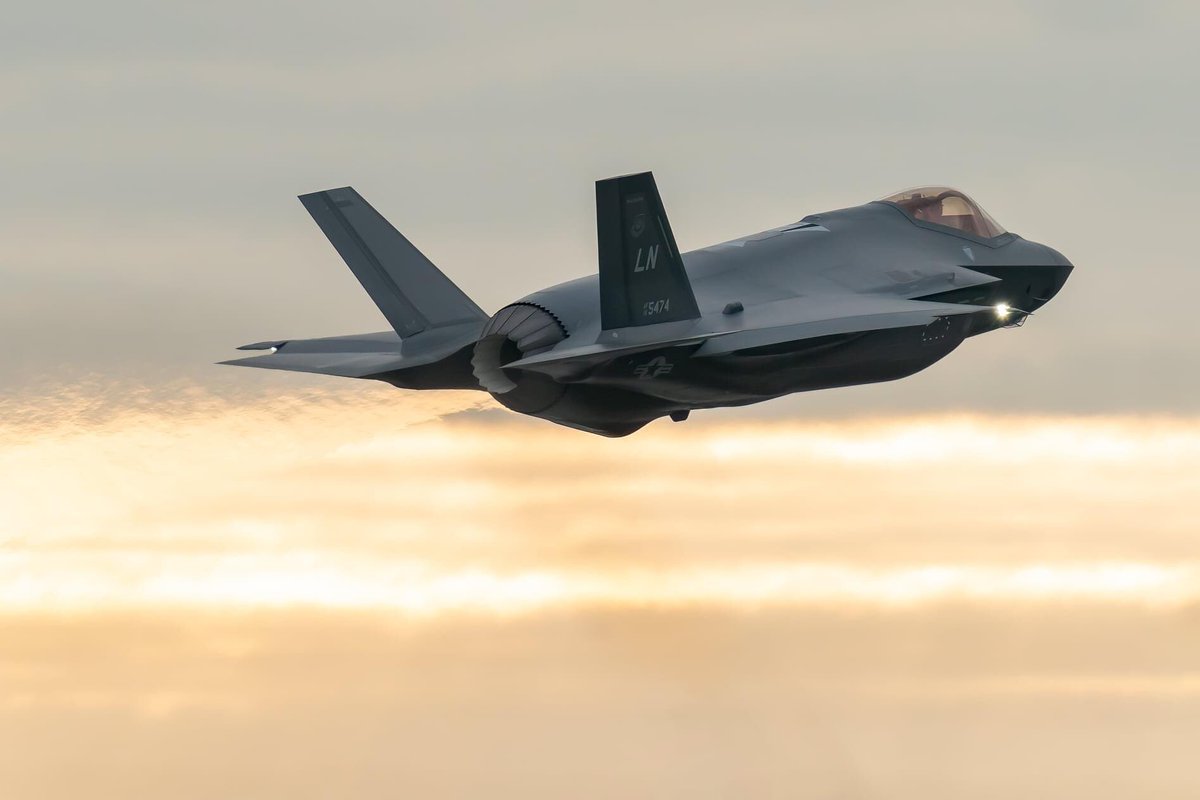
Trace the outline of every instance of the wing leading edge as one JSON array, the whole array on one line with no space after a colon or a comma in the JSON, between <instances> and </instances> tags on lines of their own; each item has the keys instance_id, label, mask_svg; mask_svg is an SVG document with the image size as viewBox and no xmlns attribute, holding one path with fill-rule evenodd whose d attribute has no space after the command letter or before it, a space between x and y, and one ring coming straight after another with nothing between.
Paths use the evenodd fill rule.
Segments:
<instances>
[{"instance_id":1,"label":"wing leading edge","mask_svg":"<svg viewBox=\"0 0 1200 800\"><path fill-rule=\"evenodd\" d=\"M839 303L831 298L817 310L806 297L749 308L735 317L737 327L701 329L702 323L667 325L647 330L643 337L624 336L618 341L605 340L557 348L512 362L507 368L536 371L568 380L616 356L668 347L698 344L694 357L718 356L753 348L832 335L928 325L942 318L973 314L995 315L993 307L948 303L915 301L898 298L868 298L848 296ZM729 324L730 317L721 317L716 324Z\"/></svg>"}]
</instances>

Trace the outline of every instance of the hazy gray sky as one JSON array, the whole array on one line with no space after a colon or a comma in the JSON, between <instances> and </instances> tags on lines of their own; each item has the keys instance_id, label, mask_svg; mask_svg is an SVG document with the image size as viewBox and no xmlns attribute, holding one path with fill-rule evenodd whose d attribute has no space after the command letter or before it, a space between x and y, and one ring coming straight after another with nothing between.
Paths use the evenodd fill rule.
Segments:
<instances>
[{"instance_id":1,"label":"hazy gray sky","mask_svg":"<svg viewBox=\"0 0 1200 800\"><path fill-rule=\"evenodd\" d=\"M595 270L593 179L641 169L655 170L681 244L696 247L926 182L966 188L1009 229L1062 250L1079 266L1066 291L1024 329L973 341L924 375L896 384L803 396L728 415L909 409L1194 410L1200 407L1192 319L1200 282L1191 236L1197 180L1200 13L1192 3L989 2L747 3L472 4L217 2L185 7L119 0L112 3L25 4L9 10L0 38L0 141L6 190L0 198L1 380L11 391L36 395L57 380L87 378L152 386L183 378L225 391L329 384L330 378L250 373L208 366L248 340L381 330L383 320L293 197L298 193L352 182L489 311L535 288Z\"/></svg>"}]
</instances>

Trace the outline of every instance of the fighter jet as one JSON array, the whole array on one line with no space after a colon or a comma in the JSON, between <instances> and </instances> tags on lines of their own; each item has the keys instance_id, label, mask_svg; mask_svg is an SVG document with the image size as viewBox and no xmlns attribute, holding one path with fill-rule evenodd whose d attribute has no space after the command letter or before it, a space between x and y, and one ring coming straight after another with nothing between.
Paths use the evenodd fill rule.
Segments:
<instances>
[{"instance_id":1,"label":"fighter jet","mask_svg":"<svg viewBox=\"0 0 1200 800\"><path fill-rule=\"evenodd\" d=\"M238 348L271 353L221 363L382 381L404 389L468 389L485 391L510 410L611 438L628 435L661 416L683 422L693 410L751 404L797 392L893 380L912 375L948 355L968 337L1021 324L1060 290L1074 266L1056 250L1009 233L963 192L941 186L912 189L854 207L808 215L797 222L686 253L680 251L651 172L600 180L595 184L599 272L529 294L489 316L351 187L301 195L300 200L393 328L389 331L341 337L265 341Z\"/></svg>"}]
</instances>

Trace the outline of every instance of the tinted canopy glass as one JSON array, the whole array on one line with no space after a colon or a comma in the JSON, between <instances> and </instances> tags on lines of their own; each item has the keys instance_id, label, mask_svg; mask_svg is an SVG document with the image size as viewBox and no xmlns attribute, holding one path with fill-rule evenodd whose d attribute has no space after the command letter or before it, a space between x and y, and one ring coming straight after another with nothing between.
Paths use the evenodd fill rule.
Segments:
<instances>
[{"instance_id":1,"label":"tinted canopy glass","mask_svg":"<svg viewBox=\"0 0 1200 800\"><path fill-rule=\"evenodd\" d=\"M916 220L949 227L982 238L996 237L1006 232L997 222L965 194L955 189L946 187L921 187L903 191L883 198L883 202L895 205Z\"/></svg>"}]
</instances>

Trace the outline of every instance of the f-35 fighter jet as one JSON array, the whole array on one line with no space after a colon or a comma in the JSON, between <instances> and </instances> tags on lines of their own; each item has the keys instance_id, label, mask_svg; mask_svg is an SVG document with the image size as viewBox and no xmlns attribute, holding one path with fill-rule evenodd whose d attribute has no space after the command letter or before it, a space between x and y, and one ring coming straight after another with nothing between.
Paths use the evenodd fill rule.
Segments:
<instances>
[{"instance_id":1,"label":"f-35 fighter jet","mask_svg":"<svg viewBox=\"0 0 1200 800\"><path fill-rule=\"evenodd\" d=\"M651 172L601 180L596 185L599 272L536 292L487 315L351 187L304 195L299 198L391 325L392 331L341 337L266 341L239 348L271 353L222 363L383 381L405 389L472 389L486 391L508 409L588 432L614 437L628 435L660 416L682 422L692 410L750 404L796 392L892 380L914 374L949 354L967 337L1020 324L1061 289L1073 267L1059 252L1006 231L963 192L939 186L913 189L856 207L810 215L795 223L686 253L680 253Z\"/></svg>"}]
</instances>

